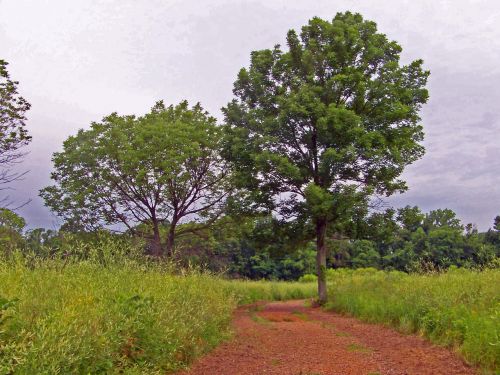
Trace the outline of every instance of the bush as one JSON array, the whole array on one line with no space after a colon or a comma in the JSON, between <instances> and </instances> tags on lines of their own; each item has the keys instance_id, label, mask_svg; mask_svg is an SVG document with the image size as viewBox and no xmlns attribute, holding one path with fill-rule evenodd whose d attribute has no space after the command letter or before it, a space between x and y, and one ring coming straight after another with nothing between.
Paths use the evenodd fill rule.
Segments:
<instances>
[{"instance_id":1,"label":"bush","mask_svg":"<svg viewBox=\"0 0 500 375\"><path fill-rule=\"evenodd\" d=\"M298 281L304 283L313 282L317 282L317 275L311 274L306 274L301 277L300 277Z\"/></svg>"}]
</instances>

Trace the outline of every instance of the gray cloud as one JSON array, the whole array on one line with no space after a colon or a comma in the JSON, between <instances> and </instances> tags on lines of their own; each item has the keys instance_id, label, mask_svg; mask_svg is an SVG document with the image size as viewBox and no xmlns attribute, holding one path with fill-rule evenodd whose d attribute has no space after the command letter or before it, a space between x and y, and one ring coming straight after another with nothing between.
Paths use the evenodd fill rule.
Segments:
<instances>
[{"instance_id":1,"label":"gray cloud","mask_svg":"<svg viewBox=\"0 0 500 375\"><path fill-rule=\"evenodd\" d=\"M212 113L220 117L220 108L231 99L232 84L239 69L248 64L250 51L283 43L288 28L299 28L314 16L332 18L337 11L355 10L378 23L379 29L404 47L403 61L422 57L431 74L429 85L431 100L422 112L427 152L423 159L408 168L404 175L411 190L388 201L396 205L419 205L425 210L446 207L456 210L464 222L476 222L481 230L490 227L494 216L500 213L500 64L500 6L496 0L462 1L311 1L304 0L244 1L221 0L208 2L190 1L44 1L0 0L0 57L9 61L11 75L20 82L20 91L34 105L29 115L29 126L34 139L22 168L31 170L24 180L16 184L11 196L19 201L29 198L34 200L20 211L32 226L54 227L58 223L37 196L38 189L50 183L51 153L61 149L62 141L69 135L112 112L140 114L146 112L158 98L173 104L185 98L193 102L199 101Z\"/></svg>"}]
</instances>

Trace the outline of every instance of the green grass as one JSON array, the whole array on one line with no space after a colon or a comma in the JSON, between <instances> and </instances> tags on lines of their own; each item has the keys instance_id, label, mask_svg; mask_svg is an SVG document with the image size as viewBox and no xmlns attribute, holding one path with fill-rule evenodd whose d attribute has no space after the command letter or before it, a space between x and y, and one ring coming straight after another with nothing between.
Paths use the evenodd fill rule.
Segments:
<instances>
[{"instance_id":1,"label":"green grass","mask_svg":"<svg viewBox=\"0 0 500 375\"><path fill-rule=\"evenodd\" d=\"M406 333L421 333L438 344L450 347L458 351L467 362L495 372L500 370L500 270L487 270L480 272L459 269L440 274L422 275L410 275L399 272L384 272L370 269L356 271L348 270L329 271L329 283L330 301L327 308L353 315L367 321L391 325Z\"/></svg>"},{"instance_id":2,"label":"green grass","mask_svg":"<svg viewBox=\"0 0 500 375\"><path fill-rule=\"evenodd\" d=\"M281 282L275 281L253 281L231 280L219 281L223 286L235 296L238 304L249 304L260 300L275 301L295 299L302 299L316 297L317 289L316 283Z\"/></svg>"},{"instance_id":3,"label":"green grass","mask_svg":"<svg viewBox=\"0 0 500 375\"><path fill-rule=\"evenodd\" d=\"M260 316L259 316L254 312L252 312L251 314L250 312L250 316L253 321L259 324L268 325L270 324L270 321Z\"/></svg>"},{"instance_id":4,"label":"green grass","mask_svg":"<svg viewBox=\"0 0 500 375\"><path fill-rule=\"evenodd\" d=\"M300 319L304 321L309 321L309 316L306 314L300 311L295 310L291 312L293 313L292 314L296 316Z\"/></svg>"},{"instance_id":5,"label":"green grass","mask_svg":"<svg viewBox=\"0 0 500 375\"><path fill-rule=\"evenodd\" d=\"M193 272L177 277L167 269L133 262L103 266L94 262L64 263L55 261L30 263L26 266L21 262L0 263L0 374L58 374L168 373L187 366L192 360L231 336L229 320L236 305L248 304L261 300L282 300L314 297L316 292L316 283L306 282L300 283L233 281ZM329 271L330 302L328 308L347 313L372 322L388 324L408 333L420 332L435 342L456 349L469 362L494 372L500 365L500 270L489 270L481 272L454 270L447 273L421 276L371 270L343 271Z\"/></svg>"},{"instance_id":6,"label":"green grass","mask_svg":"<svg viewBox=\"0 0 500 375\"><path fill-rule=\"evenodd\" d=\"M194 359L230 336L231 313L237 305L262 300L312 297L315 291L315 285L285 283L228 281L212 276L193 273L183 276L175 276L159 268L135 265L102 267L94 263L67 264L62 270L60 264L38 265L34 270L21 265L8 265L0 263L0 374L68 374L111 373L142 374L167 373L186 366Z\"/></svg>"},{"instance_id":7,"label":"green grass","mask_svg":"<svg viewBox=\"0 0 500 375\"><path fill-rule=\"evenodd\" d=\"M362 345L356 343L352 343L348 345L347 350L350 351L358 352L363 353L371 353L372 351L373 350Z\"/></svg>"}]
</instances>

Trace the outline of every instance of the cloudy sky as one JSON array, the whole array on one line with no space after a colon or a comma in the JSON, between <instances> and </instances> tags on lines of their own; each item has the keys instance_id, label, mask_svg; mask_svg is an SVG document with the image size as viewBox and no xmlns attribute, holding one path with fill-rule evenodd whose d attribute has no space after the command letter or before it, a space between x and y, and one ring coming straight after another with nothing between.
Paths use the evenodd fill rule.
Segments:
<instances>
[{"instance_id":1,"label":"cloudy sky","mask_svg":"<svg viewBox=\"0 0 500 375\"><path fill-rule=\"evenodd\" d=\"M114 111L124 114L143 114L160 98L170 105L185 98L193 102L200 101L207 110L221 119L220 108L232 98L232 86L239 68L248 65L250 51L283 43L288 29L298 29L314 16L330 19L339 11L355 11L378 23L379 30L402 45L404 62L421 57L431 72L429 87L431 100L422 113L426 137L427 155L404 172L411 190L390 200L396 206L417 205L426 210L448 207L456 211L463 221L476 223L481 230L490 227L494 216L500 214L500 4L497 0L446 1L428 0L411 1L271 0L163 1L31 0L0 0L0 58L8 61L10 75L20 82L20 93L33 104L29 116L29 129L34 139L22 167L31 171L9 194L20 203L28 198L33 200L19 211L28 221L30 227L56 228L58 221L43 205L37 191L50 183L51 154L60 149L65 138Z\"/></svg>"}]
</instances>

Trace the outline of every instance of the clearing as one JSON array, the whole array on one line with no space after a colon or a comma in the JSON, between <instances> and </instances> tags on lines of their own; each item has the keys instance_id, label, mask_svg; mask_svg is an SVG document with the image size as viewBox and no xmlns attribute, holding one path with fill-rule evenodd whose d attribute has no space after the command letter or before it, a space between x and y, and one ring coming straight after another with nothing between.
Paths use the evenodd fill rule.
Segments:
<instances>
[{"instance_id":1,"label":"clearing","mask_svg":"<svg viewBox=\"0 0 500 375\"><path fill-rule=\"evenodd\" d=\"M425 375L478 374L477 370L467 365L453 352L444 348L435 346L422 338L414 335L404 335L384 326L364 323L354 318L323 311L318 308L305 307L305 300L256 304L239 308L234 317L235 338L219 347L193 364L189 370L181 372L182 375L255 375L268 374L291 375L382 375L411 374Z\"/></svg>"}]
</instances>

